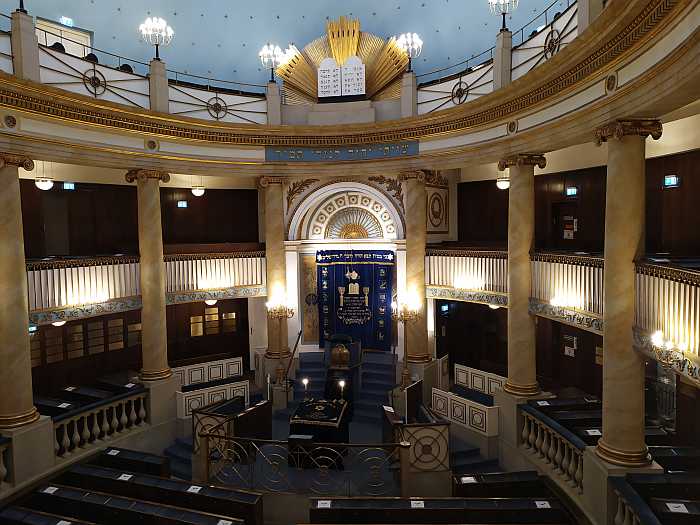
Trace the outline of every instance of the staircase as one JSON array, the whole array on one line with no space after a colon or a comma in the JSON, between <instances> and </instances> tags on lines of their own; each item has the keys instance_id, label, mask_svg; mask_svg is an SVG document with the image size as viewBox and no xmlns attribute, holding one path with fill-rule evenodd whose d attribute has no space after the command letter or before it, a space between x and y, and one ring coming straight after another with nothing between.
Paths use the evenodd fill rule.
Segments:
<instances>
[{"instance_id":1,"label":"staircase","mask_svg":"<svg viewBox=\"0 0 700 525\"><path fill-rule=\"evenodd\" d=\"M174 443L164 450L164 455L170 459L172 476L184 480L192 480L192 463L193 445L192 436L185 438L177 438Z\"/></svg>"},{"instance_id":2,"label":"staircase","mask_svg":"<svg viewBox=\"0 0 700 525\"><path fill-rule=\"evenodd\" d=\"M396 385L396 360L394 355L390 353L364 352L360 371L361 387L355 401L353 420L371 423L381 423L383 411L381 407L389 403L388 394Z\"/></svg>"},{"instance_id":3,"label":"staircase","mask_svg":"<svg viewBox=\"0 0 700 525\"><path fill-rule=\"evenodd\" d=\"M503 472L496 459L487 459L481 456L479 447L475 447L453 435L450 436L451 465L451 469L454 475L458 476L481 473L490 473Z\"/></svg>"},{"instance_id":4,"label":"staircase","mask_svg":"<svg viewBox=\"0 0 700 525\"><path fill-rule=\"evenodd\" d=\"M303 378L309 378L308 391L308 397L313 398L322 399L324 395L326 379L326 368L324 364L324 352L305 352L299 354L299 366L296 373L296 379L294 385L294 399L298 401L303 400L305 395L304 387L302 383Z\"/></svg>"}]
</instances>

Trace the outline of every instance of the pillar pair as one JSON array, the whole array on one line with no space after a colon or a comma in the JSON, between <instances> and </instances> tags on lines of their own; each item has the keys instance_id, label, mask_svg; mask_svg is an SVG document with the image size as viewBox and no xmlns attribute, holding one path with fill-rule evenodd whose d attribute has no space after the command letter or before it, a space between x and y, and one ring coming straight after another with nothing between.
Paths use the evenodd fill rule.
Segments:
<instances>
[{"instance_id":1,"label":"pillar pair","mask_svg":"<svg viewBox=\"0 0 700 525\"><path fill-rule=\"evenodd\" d=\"M604 263L604 355L603 378L603 433L595 452L605 461L622 466L635 467L647 465L650 461L644 439L644 361L633 347L633 331L635 320L635 260L644 255L645 185L645 137L660 138L663 129L659 120L621 120L596 130L595 135L598 144L608 142ZM539 392L536 376L535 323L528 310L531 285L530 252L533 246L534 230L534 165L544 169L546 161L542 155L516 155L499 162L499 170L510 168L508 253L509 304L508 319L508 378L504 390L516 396L533 396Z\"/></svg>"}]
</instances>

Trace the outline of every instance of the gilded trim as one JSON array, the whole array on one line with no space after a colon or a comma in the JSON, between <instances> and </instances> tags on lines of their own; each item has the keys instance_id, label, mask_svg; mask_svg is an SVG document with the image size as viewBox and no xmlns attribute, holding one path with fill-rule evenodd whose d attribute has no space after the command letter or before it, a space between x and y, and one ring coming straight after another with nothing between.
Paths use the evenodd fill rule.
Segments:
<instances>
[{"instance_id":1,"label":"gilded trim","mask_svg":"<svg viewBox=\"0 0 700 525\"><path fill-rule=\"evenodd\" d=\"M594 134L595 140L598 146L612 138L619 140L626 136L639 136L643 138L650 136L655 140L661 139L663 129L661 121L654 119L640 119L636 120L618 120L601 127L596 130Z\"/></svg>"},{"instance_id":2,"label":"gilded trim","mask_svg":"<svg viewBox=\"0 0 700 525\"><path fill-rule=\"evenodd\" d=\"M94 257L75 259L64 259L48 260L30 261L26 263L26 267L27 271L34 271L70 268L113 265L130 264L139 263L139 256L132 255L126 256L116 256Z\"/></svg>"},{"instance_id":3,"label":"gilded trim","mask_svg":"<svg viewBox=\"0 0 700 525\"><path fill-rule=\"evenodd\" d=\"M491 251L487 250L481 251L477 249L464 249L458 248L454 249L444 248L426 248L426 256L441 256L464 257L486 258L503 259L507 259L507 251L497 251L493 250Z\"/></svg>"},{"instance_id":4,"label":"gilded trim","mask_svg":"<svg viewBox=\"0 0 700 525\"><path fill-rule=\"evenodd\" d=\"M19 155L7 153L0 153L0 169L9 166L14 166L21 167L27 171L33 171L35 166L34 161L28 157L23 155Z\"/></svg>"},{"instance_id":5,"label":"gilded trim","mask_svg":"<svg viewBox=\"0 0 700 525\"><path fill-rule=\"evenodd\" d=\"M498 171L505 171L506 168L526 166L536 166L542 169L546 168L547 161L544 155L539 153L526 153L522 154L518 154L512 155L500 160L498 163Z\"/></svg>"},{"instance_id":6,"label":"gilded trim","mask_svg":"<svg viewBox=\"0 0 700 525\"><path fill-rule=\"evenodd\" d=\"M256 250L258 251L242 252L203 253L179 254L170 254L164 255L164 262L199 260L229 259L248 258L265 258L265 250Z\"/></svg>"},{"instance_id":7,"label":"gilded trim","mask_svg":"<svg viewBox=\"0 0 700 525\"><path fill-rule=\"evenodd\" d=\"M532 261L581 266L599 268L604 268L604 259L601 257L586 255L576 255L549 253L534 253L530 255Z\"/></svg>"},{"instance_id":8,"label":"gilded trim","mask_svg":"<svg viewBox=\"0 0 700 525\"><path fill-rule=\"evenodd\" d=\"M700 286L700 271L663 266L649 263L637 263L636 268L636 272L639 274L662 278L677 282L690 284L696 286Z\"/></svg>"},{"instance_id":9,"label":"gilded trim","mask_svg":"<svg viewBox=\"0 0 700 525\"><path fill-rule=\"evenodd\" d=\"M574 309L554 306L530 297L529 304L529 312L533 315L546 318L600 335L603 335L604 321L603 317L593 313L580 311Z\"/></svg>"},{"instance_id":10,"label":"gilded trim","mask_svg":"<svg viewBox=\"0 0 700 525\"><path fill-rule=\"evenodd\" d=\"M26 81L21 81L8 74L0 74L0 106L15 108L34 114L47 115L58 119L138 132L149 135L215 143L260 146L266 145L295 146L333 146L347 144L363 144L411 140L450 133L463 132L467 129L493 122L512 120L513 115L558 96L562 91L601 71L604 67L619 60L621 56L640 42L654 29L664 23L664 18L681 0L651 0L623 30L581 61L560 75L528 92L469 115L468 111L484 106L482 100L460 106L456 109L412 119L407 123L390 123L356 128L357 132L318 135L319 131L309 127L290 127L286 133L284 127L245 125L237 126L202 122L197 120L149 113L95 100Z\"/></svg>"},{"instance_id":11,"label":"gilded trim","mask_svg":"<svg viewBox=\"0 0 700 525\"><path fill-rule=\"evenodd\" d=\"M134 169L128 171L125 176L126 182L131 183L137 180L142 181L153 179L167 184L170 180L170 175L169 173L157 170L143 169Z\"/></svg>"}]
</instances>

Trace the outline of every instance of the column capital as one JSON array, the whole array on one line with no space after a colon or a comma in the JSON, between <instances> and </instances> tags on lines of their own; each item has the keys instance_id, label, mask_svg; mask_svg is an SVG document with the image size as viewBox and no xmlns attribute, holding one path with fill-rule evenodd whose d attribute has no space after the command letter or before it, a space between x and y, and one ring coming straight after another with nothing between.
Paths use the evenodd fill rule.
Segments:
<instances>
[{"instance_id":1,"label":"column capital","mask_svg":"<svg viewBox=\"0 0 700 525\"><path fill-rule=\"evenodd\" d=\"M498 162L498 170L503 172L507 168L518 166L538 166L541 170L545 168L547 163L544 155L539 153L525 153L523 154L517 154L506 157L502 159Z\"/></svg>"},{"instance_id":2,"label":"column capital","mask_svg":"<svg viewBox=\"0 0 700 525\"><path fill-rule=\"evenodd\" d=\"M288 182L288 178L283 176L263 176L258 179L258 187L261 189L265 188L271 185L284 185Z\"/></svg>"},{"instance_id":3,"label":"column capital","mask_svg":"<svg viewBox=\"0 0 700 525\"><path fill-rule=\"evenodd\" d=\"M661 121L657 119L626 119L612 122L596 129L594 135L598 146L612 138L620 140L625 136L639 136L646 138L651 135L653 139L658 140L662 135L663 127Z\"/></svg>"},{"instance_id":4,"label":"column capital","mask_svg":"<svg viewBox=\"0 0 700 525\"><path fill-rule=\"evenodd\" d=\"M132 183L137 180L155 179L166 183L170 181L170 174L162 171L149 169L132 169L127 172L125 176L125 180L130 183Z\"/></svg>"},{"instance_id":5,"label":"column capital","mask_svg":"<svg viewBox=\"0 0 700 525\"><path fill-rule=\"evenodd\" d=\"M32 171L35 166L34 161L30 158L26 156L0 152L0 168L8 166L14 166L21 167L27 171Z\"/></svg>"},{"instance_id":6,"label":"column capital","mask_svg":"<svg viewBox=\"0 0 700 525\"><path fill-rule=\"evenodd\" d=\"M413 171L408 171L400 173L398 179L401 182L412 180L415 180L420 183L426 183L426 173L422 170L411 170Z\"/></svg>"}]
</instances>

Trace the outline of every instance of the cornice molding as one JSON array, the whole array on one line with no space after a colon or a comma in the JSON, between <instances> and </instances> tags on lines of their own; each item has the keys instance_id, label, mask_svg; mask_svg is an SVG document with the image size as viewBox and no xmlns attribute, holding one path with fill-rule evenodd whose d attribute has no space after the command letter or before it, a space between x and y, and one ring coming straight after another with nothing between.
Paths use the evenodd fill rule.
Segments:
<instances>
[{"instance_id":1,"label":"cornice molding","mask_svg":"<svg viewBox=\"0 0 700 525\"><path fill-rule=\"evenodd\" d=\"M594 136L598 146L612 138L619 140L626 136L640 136L644 138L650 136L655 140L661 139L663 128L661 121L656 119L630 119L628 120L618 120L601 127L596 130Z\"/></svg>"},{"instance_id":2,"label":"cornice molding","mask_svg":"<svg viewBox=\"0 0 700 525\"><path fill-rule=\"evenodd\" d=\"M536 166L543 170L546 166L547 162L545 156L540 153L524 153L522 154L518 154L512 155L500 160L498 163L498 171L504 171L508 168L526 166Z\"/></svg>"},{"instance_id":3,"label":"cornice molding","mask_svg":"<svg viewBox=\"0 0 700 525\"><path fill-rule=\"evenodd\" d=\"M132 183L137 180L143 181L146 180L157 180L167 184L170 180L170 174L162 171L149 169L134 169L128 171L125 176L125 179L128 183Z\"/></svg>"},{"instance_id":4,"label":"cornice molding","mask_svg":"<svg viewBox=\"0 0 700 525\"><path fill-rule=\"evenodd\" d=\"M84 267L114 265L139 263L139 255L133 255L131 256L116 256L94 257L75 259L58 259L52 260L30 261L26 262L26 267L27 271L51 270L58 269Z\"/></svg>"},{"instance_id":5,"label":"cornice molding","mask_svg":"<svg viewBox=\"0 0 700 525\"><path fill-rule=\"evenodd\" d=\"M696 286L700 286L700 272L688 269L684 269L645 263L636 263L636 272L639 274L662 278L677 282L690 284Z\"/></svg>"},{"instance_id":6,"label":"cornice molding","mask_svg":"<svg viewBox=\"0 0 700 525\"><path fill-rule=\"evenodd\" d=\"M9 166L15 166L20 167L27 171L33 171L35 166L34 161L30 158L26 156L22 155L18 155L9 153L0 153L0 169Z\"/></svg>"},{"instance_id":7,"label":"cornice molding","mask_svg":"<svg viewBox=\"0 0 700 525\"><path fill-rule=\"evenodd\" d=\"M600 268L604 268L604 259L601 257L579 255L546 253L534 253L530 255L532 261L581 266Z\"/></svg>"},{"instance_id":8,"label":"cornice molding","mask_svg":"<svg viewBox=\"0 0 700 525\"><path fill-rule=\"evenodd\" d=\"M426 182L426 175L425 171L421 170L412 170L410 171L406 171L399 174L398 180L401 182L406 182L412 180L416 181L423 184Z\"/></svg>"},{"instance_id":9,"label":"cornice molding","mask_svg":"<svg viewBox=\"0 0 700 525\"><path fill-rule=\"evenodd\" d=\"M580 41L568 46L548 63L538 66L539 77L530 77L534 83L516 82L510 87L455 108L410 119L362 126L324 126L323 130L313 126L282 126L230 125L152 113L65 92L59 89L17 79L7 74L0 75L0 105L65 121L137 132L143 134L228 145L329 146L395 142L463 132L470 128L514 119L515 114L559 97L562 92L601 72L607 66L617 62L665 21L665 17L679 4L687 5L689 0L633 0L623 3L614 3L603 12L596 26L602 28L625 23L617 21L635 17L616 33L604 35L605 41L583 35ZM575 57L577 62L567 68L564 55Z\"/></svg>"}]
</instances>

